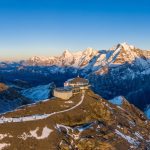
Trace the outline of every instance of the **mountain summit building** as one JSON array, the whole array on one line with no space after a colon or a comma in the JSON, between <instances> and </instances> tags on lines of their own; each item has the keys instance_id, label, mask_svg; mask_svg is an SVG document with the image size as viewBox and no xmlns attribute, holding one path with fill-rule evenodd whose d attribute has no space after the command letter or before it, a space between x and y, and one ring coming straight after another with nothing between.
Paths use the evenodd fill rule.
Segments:
<instances>
[{"instance_id":1,"label":"mountain summit building","mask_svg":"<svg viewBox=\"0 0 150 150\"><path fill-rule=\"evenodd\" d=\"M67 80L64 84L64 87L59 88L55 88L53 92L53 94L54 96L62 99L67 100L75 94L85 92L83 91L88 90L90 85L89 86L89 81L86 79L82 78L78 76L78 77L71 79Z\"/></svg>"}]
</instances>

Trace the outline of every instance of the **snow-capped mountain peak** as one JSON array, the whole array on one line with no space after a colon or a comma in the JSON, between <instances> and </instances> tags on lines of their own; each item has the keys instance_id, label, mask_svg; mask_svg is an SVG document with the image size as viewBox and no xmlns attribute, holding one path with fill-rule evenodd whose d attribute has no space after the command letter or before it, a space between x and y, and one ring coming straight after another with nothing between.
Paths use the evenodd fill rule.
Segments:
<instances>
[{"instance_id":1,"label":"snow-capped mountain peak","mask_svg":"<svg viewBox=\"0 0 150 150\"><path fill-rule=\"evenodd\" d=\"M66 57L64 58L69 57L71 56L72 58L72 54L69 50L65 50L62 55L62 57Z\"/></svg>"},{"instance_id":2,"label":"snow-capped mountain peak","mask_svg":"<svg viewBox=\"0 0 150 150\"><path fill-rule=\"evenodd\" d=\"M114 50L118 49L131 50L135 49L135 46L133 45L128 44L127 42L122 42L124 43L119 43L116 45L110 48L109 50Z\"/></svg>"},{"instance_id":3,"label":"snow-capped mountain peak","mask_svg":"<svg viewBox=\"0 0 150 150\"><path fill-rule=\"evenodd\" d=\"M98 51L92 48L88 48L84 50L82 54L88 56L95 55L99 52Z\"/></svg>"},{"instance_id":4,"label":"snow-capped mountain peak","mask_svg":"<svg viewBox=\"0 0 150 150\"><path fill-rule=\"evenodd\" d=\"M114 47L109 50L112 51L112 55L111 58L113 58L111 62L112 63L116 65L117 63L117 65L121 64L119 65L126 63L126 62L131 63L137 59L135 58L139 58L138 54L141 53L143 53L143 51L139 50L136 51L136 50L135 46L127 44L126 42L122 43L121 43Z\"/></svg>"},{"instance_id":5,"label":"snow-capped mountain peak","mask_svg":"<svg viewBox=\"0 0 150 150\"><path fill-rule=\"evenodd\" d=\"M132 45L127 44L129 43L124 42L124 43L119 44L126 50L129 50L134 49L136 48Z\"/></svg>"},{"instance_id":6,"label":"snow-capped mountain peak","mask_svg":"<svg viewBox=\"0 0 150 150\"><path fill-rule=\"evenodd\" d=\"M137 62L142 65L144 64L145 66L147 62L146 61L147 57L149 60L150 55L149 51L144 51L136 48L132 45L130 45L124 42L125 43L121 43L112 48L108 50L96 50L92 48L88 48L83 51L75 52L74 53L67 50L64 51L61 56L57 57L38 57L36 56L32 58L27 61L27 64L31 65L44 66L53 66L51 65L62 67L66 66L73 67L80 69L81 69L85 68L88 72L88 70L99 71L103 68L101 67L105 67L105 68L118 65L121 65L125 63L130 63L130 64L135 61L139 61Z\"/></svg>"}]
</instances>

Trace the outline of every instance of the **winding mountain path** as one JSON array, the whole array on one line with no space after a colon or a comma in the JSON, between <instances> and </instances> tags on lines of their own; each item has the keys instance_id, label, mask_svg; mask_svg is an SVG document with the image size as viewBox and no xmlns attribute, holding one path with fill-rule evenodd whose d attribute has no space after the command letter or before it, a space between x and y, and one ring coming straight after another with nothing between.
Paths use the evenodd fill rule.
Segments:
<instances>
[{"instance_id":1,"label":"winding mountain path","mask_svg":"<svg viewBox=\"0 0 150 150\"><path fill-rule=\"evenodd\" d=\"M51 113L49 114L37 115L33 115L24 117L14 118L9 118L1 117L0 120L0 124L2 124L10 122L22 122L31 121L43 119L47 118L54 115L62 113L67 112L76 108L81 105L84 99L85 95L85 93L82 93L81 100L74 106L68 109L56 112Z\"/></svg>"}]
</instances>

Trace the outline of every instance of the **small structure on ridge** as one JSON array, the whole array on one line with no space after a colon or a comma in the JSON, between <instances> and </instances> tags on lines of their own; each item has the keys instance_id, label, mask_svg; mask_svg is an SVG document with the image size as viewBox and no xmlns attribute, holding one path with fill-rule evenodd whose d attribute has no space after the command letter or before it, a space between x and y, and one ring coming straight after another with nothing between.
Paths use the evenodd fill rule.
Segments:
<instances>
[{"instance_id":1,"label":"small structure on ridge","mask_svg":"<svg viewBox=\"0 0 150 150\"><path fill-rule=\"evenodd\" d=\"M55 88L53 92L53 94L54 96L62 99L67 100L75 94L81 93L85 91L86 90L88 90L90 85L89 86L89 81L86 79L82 78L78 76L78 77L71 79L67 80L64 84L64 87L59 88Z\"/></svg>"}]
</instances>

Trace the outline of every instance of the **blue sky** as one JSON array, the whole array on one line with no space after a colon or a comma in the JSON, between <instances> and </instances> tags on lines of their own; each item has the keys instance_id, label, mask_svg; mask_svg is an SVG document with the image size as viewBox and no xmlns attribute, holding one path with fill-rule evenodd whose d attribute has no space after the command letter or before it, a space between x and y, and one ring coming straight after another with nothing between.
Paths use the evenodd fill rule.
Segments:
<instances>
[{"instance_id":1,"label":"blue sky","mask_svg":"<svg viewBox=\"0 0 150 150\"><path fill-rule=\"evenodd\" d=\"M38 55L56 55L61 53L65 49L69 49L73 51L80 50L84 49L88 47L92 47L96 49L105 49L109 48L118 43L123 42L127 42L141 48L146 49L150 49L150 0L0 0L0 59L22 59L27 58L31 56Z\"/></svg>"}]
</instances>

